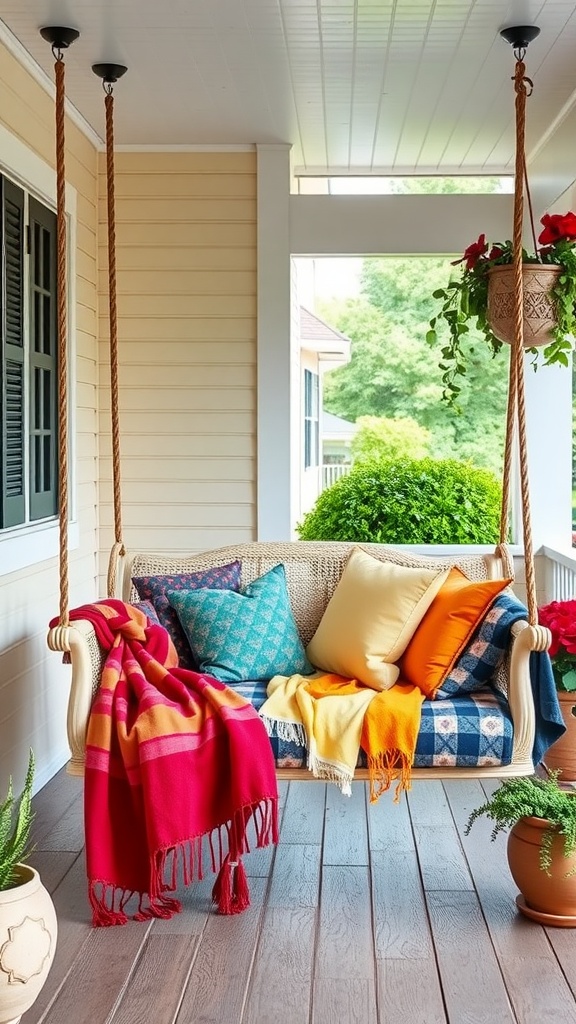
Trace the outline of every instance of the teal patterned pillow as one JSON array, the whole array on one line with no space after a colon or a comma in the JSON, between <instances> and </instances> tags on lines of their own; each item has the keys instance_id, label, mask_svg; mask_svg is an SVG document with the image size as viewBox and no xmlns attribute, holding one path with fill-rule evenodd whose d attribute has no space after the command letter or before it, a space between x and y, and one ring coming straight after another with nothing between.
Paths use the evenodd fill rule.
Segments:
<instances>
[{"instance_id":1,"label":"teal patterned pillow","mask_svg":"<svg viewBox=\"0 0 576 1024\"><path fill-rule=\"evenodd\" d=\"M195 591L167 591L169 602L176 611L201 671L227 683L246 681L268 680L275 675L307 674L313 671L300 640L290 605L286 584L284 567L281 563L245 587L242 593L202 588Z\"/></svg>"}]
</instances>

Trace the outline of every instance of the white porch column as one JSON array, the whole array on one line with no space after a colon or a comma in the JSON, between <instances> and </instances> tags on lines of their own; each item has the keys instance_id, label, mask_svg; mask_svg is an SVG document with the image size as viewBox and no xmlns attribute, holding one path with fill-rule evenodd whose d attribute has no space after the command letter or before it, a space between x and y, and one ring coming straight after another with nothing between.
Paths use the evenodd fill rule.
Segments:
<instances>
[{"instance_id":1,"label":"white porch column","mask_svg":"<svg viewBox=\"0 0 576 1024\"><path fill-rule=\"evenodd\" d=\"M540 367L534 372L527 356L525 374L526 430L527 436L532 534L535 553L544 544L564 551L571 546L572 470L572 370L559 366ZM522 544L522 537L519 502L517 502L515 521L515 539Z\"/></svg>"},{"instance_id":2,"label":"white porch column","mask_svg":"<svg viewBox=\"0 0 576 1024\"><path fill-rule=\"evenodd\" d=\"M257 319L257 540L288 540L291 536L291 514L293 462L293 443L291 393L291 353L290 234L289 211L290 185L290 147L286 145L257 145L257 241L258 277Z\"/></svg>"}]
</instances>

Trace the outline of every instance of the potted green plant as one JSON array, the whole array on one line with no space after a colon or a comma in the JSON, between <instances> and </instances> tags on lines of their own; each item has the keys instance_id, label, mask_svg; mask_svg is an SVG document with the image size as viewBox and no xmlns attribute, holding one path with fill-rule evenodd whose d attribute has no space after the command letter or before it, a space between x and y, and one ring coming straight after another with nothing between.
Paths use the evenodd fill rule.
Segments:
<instances>
[{"instance_id":1,"label":"potted green plant","mask_svg":"<svg viewBox=\"0 0 576 1024\"><path fill-rule=\"evenodd\" d=\"M534 777L506 779L487 801L470 814L465 831L466 836L477 819L485 815L495 823L491 835L492 839L506 829L510 829L507 846L508 861L512 876L521 893L517 900L518 907L525 915L546 924L567 927L576 927L576 792L562 789L558 780L559 772L551 772L547 778Z\"/></svg>"},{"instance_id":2,"label":"potted green plant","mask_svg":"<svg viewBox=\"0 0 576 1024\"><path fill-rule=\"evenodd\" d=\"M555 683L566 729L564 735L552 745L546 755L546 764L548 768L561 770L562 781L576 781L576 600L551 601L539 609L538 614L539 622L550 630L552 639L549 651Z\"/></svg>"},{"instance_id":3,"label":"potted green plant","mask_svg":"<svg viewBox=\"0 0 576 1024\"><path fill-rule=\"evenodd\" d=\"M35 762L31 750L23 790L19 799L14 796L12 783L10 779L6 797L0 808L0 1024L16 1024L22 1014L33 1004L46 980L53 961L57 935L56 913L50 896L41 881L38 872L25 862L30 852L30 834L33 817L32 796Z\"/></svg>"},{"instance_id":4,"label":"potted green plant","mask_svg":"<svg viewBox=\"0 0 576 1024\"><path fill-rule=\"evenodd\" d=\"M482 233L452 265L460 265L460 275L450 280L446 287L435 291L432 296L441 302L438 313L432 318L426 338L430 346L439 343L438 326L443 320L448 327L448 340L442 339L441 359L440 363L445 399L453 403L460 391L457 379L466 373L466 352L463 346L472 325L478 329L495 356L504 341L511 343L514 337L514 309L513 246L511 241L488 243ZM535 252L522 251L524 294L524 346L536 355L538 347L543 346L543 363L568 365L568 353L571 349L576 328L576 215L569 211L566 215L546 214L540 219L543 227L538 239L539 245Z\"/></svg>"}]
</instances>

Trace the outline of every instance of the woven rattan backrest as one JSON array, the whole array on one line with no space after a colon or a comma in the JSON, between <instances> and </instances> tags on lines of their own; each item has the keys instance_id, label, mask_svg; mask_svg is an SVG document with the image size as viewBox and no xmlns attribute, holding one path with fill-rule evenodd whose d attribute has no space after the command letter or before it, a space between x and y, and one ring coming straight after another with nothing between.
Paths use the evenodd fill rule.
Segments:
<instances>
[{"instance_id":1,"label":"woven rattan backrest","mask_svg":"<svg viewBox=\"0 0 576 1024\"><path fill-rule=\"evenodd\" d=\"M139 600L131 583L131 577L192 572L225 564L236 559L242 562L242 584L246 585L279 563L284 564L291 604L300 635L304 645L310 641L338 582L354 544L342 542L255 542L223 547L189 557L162 557L147 553L138 553L126 562L122 597L126 600ZM472 581L513 575L512 562L506 550L502 550L502 558L490 554L432 557L376 544L361 544L361 548L377 558L400 565L443 569L447 565L458 565Z\"/></svg>"}]
</instances>

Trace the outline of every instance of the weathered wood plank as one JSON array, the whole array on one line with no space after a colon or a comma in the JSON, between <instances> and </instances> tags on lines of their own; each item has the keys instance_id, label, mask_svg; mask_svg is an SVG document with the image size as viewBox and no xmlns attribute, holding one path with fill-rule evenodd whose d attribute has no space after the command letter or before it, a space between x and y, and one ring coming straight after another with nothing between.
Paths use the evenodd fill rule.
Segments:
<instances>
[{"instance_id":1,"label":"weathered wood plank","mask_svg":"<svg viewBox=\"0 0 576 1024\"><path fill-rule=\"evenodd\" d=\"M208 919L199 949L191 970L181 1004L174 1024L190 1024L194 1022L206 1024L228 1024L240 1022L260 929L263 899L265 888L263 880L254 878L251 882L251 907L241 914L234 916L220 916L213 913Z\"/></svg>"},{"instance_id":2,"label":"weathered wood plank","mask_svg":"<svg viewBox=\"0 0 576 1024\"><path fill-rule=\"evenodd\" d=\"M429 960L387 959L379 961L377 965L379 1010L381 1024L446 1024L446 1018L435 960L432 956Z\"/></svg>"},{"instance_id":3,"label":"weathered wood plank","mask_svg":"<svg viewBox=\"0 0 576 1024\"><path fill-rule=\"evenodd\" d=\"M325 866L322 873L319 932L317 958L317 979L322 980L340 980L344 967L349 977L369 980L373 985L375 972L369 873L367 868L360 866Z\"/></svg>"},{"instance_id":4,"label":"weathered wood plank","mask_svg":"<svg viewBox=\"0 0 576 1024\"><path fill-rule=\"evenodd\" d=\"M300 905L292 907L283 906L269 907L265 914L251 978L251 984L241 1024L263 1024L268 1021L278 1024L308 1024L309 1019L316 922L316 909Z\"/></svg>"},{"instance_id":5,"label":"weathered wood plank","mask_svg":"<svg viewBox=\"0 0 576 1024\"><path fill-rule=\"evenodd\" d=\"M59 819L83 791L83 780L67 774L64 767L33 797L34 819L32 829L31 841L38 850L43 849L46 837L50 835Z\"/></svg>"},{"instance_id":6,"label":"weathered wood plank","mask_svg":"<svg viewBox=\"0 0 576 1024\"><path fill-rule=\"evenodd\" d=\"M109 1024L140 1024L153 1019L154 1024L173 1024L190 968L198 947L186 934L155 934L153 929L144 943L140 957L116 1008L109 1019Z\"/></svg>"},{"instance_id":7,"label":"weathered wood plank","mask_svg":"<svg viewBox=\"0 0 576 1024\"><path fill-rule=\"evenodd\" d=\"M372 980L355 977L341 978L328 980L321 979L315 984L313 1018L314 1024L364 1024L377 1024L374 984Z\"/></svg>"},{"instance_id":8,"label":"weathered wood plank","mask_svg":"<svg viewBox=\"0 0 576 1024\"><path fill-rule=\"evenodd\" d=\"M74 961L73 971L42 1019L42 1024L62 1024L67 1021L77 1024L107 1024L129 978L151 926L145 922L129 922L122 927L92 929L87 939L82 945Z\"/></svg>"},{"instance_id":9,"label":"weathered wood plank","mask_svg":"<svg viewBox=\"0 0 576 1024\"><path fill-rule=\"evenodd\" d=\"M426 893L441 982L450 1024L517 1024L486 927L475 894L463 891Z\"/></svg>"},{"instance_id":10,"label":"weathered wood plank","mask_svg":"<svg viewBox=\"0 0 576 1024\"><path fill-rule=\"evenodd\" d=\"M351 864L368 865L368 847L366 805L366 784L357 782L352 784L351 797L345 797L334 784L327 787L323 860L324 864L335 865Z\"/></svg>"},{"instance_id":11,"label":"weathered wood plank","mask_svg":"<svg viewBox=\"0 0 576 1024\"><path fill-rule=\"evenodd\" d=\"M285 843L321 844L324 828L324 818L326 795L326 784L318 782L311 784L307 782L296 783L291 782L283 817L281 839Z\"/></svg>"},{"instance_id":12,"label":"weathered wood plank","mask_svg":"<svg viewBox=\"0 0 576 1024\"><path fill-rule=\"evenodd\" d=\"M314 845L284 845L280 844L277 851L268 899L268 906L289 908L298 907L318 907L321 858L321 847Z\"/></svg>"},{"instance_id":13,"label":"weathered wood plank","mask_svg":"<svg viewBox=\"0 0 576 1024\"><path fill-rule=\"evenodd\" d=\"M370 845L372 853L371 868L376 958L381 959L389 958L425 960L434 956L416 849L406 801L396 804L390 801L382 802L370 810Z\"/></svg>"}]
</instances>

